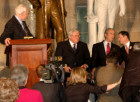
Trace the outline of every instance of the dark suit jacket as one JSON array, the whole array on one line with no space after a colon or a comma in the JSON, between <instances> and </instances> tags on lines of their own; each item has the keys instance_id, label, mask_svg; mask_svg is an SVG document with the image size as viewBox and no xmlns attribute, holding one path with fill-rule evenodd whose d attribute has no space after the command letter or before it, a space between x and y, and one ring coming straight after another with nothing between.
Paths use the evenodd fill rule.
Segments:
<instances>
[{"instance_id":1,"label":"dark suit jacket","mask_svg":"<svg viewBox=\"0 0 140 102\"><path fill-rule=\"evenodd\" d=\"M121 97L123 95L121 93L124 88L128 86L135 86L140 87L140 51L133 51L135 52L131 52L128 56L127 54L127 64L124 70L124 75L123 73L122 81L120 86L120 90L119 93Z\"/></svg>"},{"instance_id":2,"label":"dark suit jacket","mask_svg":"<svg viewBox=\"0 0 140 102\"><path fill-rule=\"evenodd\" d=\"M34 84L32 88L36 90L39 90L41 93L43 97L44 102L62 102L62 98L64 93L64 90L61 83L54 83L48 84L50 83L45 83L42 81L39 82L35 84Z\"/></svg>"},{"instance_id":3,"label":"dark suit jacket","mask_svg":"<svg viewBox=\"0 0 140 102\"><path fill-rule=\"evenodd\" d=\"M100 87L91 85L84 83L76 83L78 84L68 86L65 91L65 101L68 102L87 102L89 98L89 94L91 93L95 93L99 94L104 93L106 92L107 86L105 85Z\"/></svg>"},{"instance_id":4,"label":"dark suit jacket","mask_svg":"<svg viewBox=\"0 0 140 102\"><path fill-rule=\"evenodd\" d=\"M105 66L106 64L106 57L107 57L104 46L103 41L102 42L94 44L92 50L92 68L96 67L94 68L96 68L100 66ZM119 56L120 51L120 47L119 46L112 43L111 42L111 47L109 55L111 53L118 54Z\"/></svg>"},{"instance_id":5,"label":"dark suit jacket","mask_svg":"<svg viewBox=\"0 0 140 102\"><path fill-rule=\"evenodd\" d=\"M0 41L2 41L0 42L4 44L4 42L6 38L17 39L23 39L26 34L25 33L22 27L22 26L16 18L14 15L10 20L6 23L4 31L1 35ZM25 26L28 32L28 35L31 36L32 36L32 35L29 30L27 26Z\"/></svg>"},{"instance_id":6,"label":"dark suit jacket","mask_svg":"<svg viewBox=\"0 0 140 102\"><path fill-rule=\"evenodd\" d=\"M127 54L124 46L122 47L121 47L120 51L121 57L119 61L120 65L124 60L126 65L127 63ZM130 42L129 55L133 50L133 48L134 42Z\"/></svg>"},{"instance_id":7,"label":"dark suit jacket","mask_svg":"<svg viewBox=\"0 0 140 102\"><path fill-rule=\"evenodd\" d=\"M75 52L73 50L68 40L67 41L61 42L57 44L56 53L55 51L55 56L62 56L63 60L64 63L68 65L68 66L72 68L75 67L80 66L84 64L90 65L90 56L88 48L86 43L84 43L80 41L77 43L77 48ZM76 66L75 64L76 61Z\"/></svg>"}]
</instances>

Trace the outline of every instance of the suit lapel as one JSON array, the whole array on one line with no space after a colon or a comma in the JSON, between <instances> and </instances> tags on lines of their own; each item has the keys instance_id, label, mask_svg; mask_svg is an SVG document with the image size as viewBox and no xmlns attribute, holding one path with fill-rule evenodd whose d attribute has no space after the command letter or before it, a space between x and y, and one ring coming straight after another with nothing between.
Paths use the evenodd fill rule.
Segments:
<instances>
[{"instance_id":1,"label":"suit lapel","mask_svg":"<svg viewBox=\"0 0 140 102\"><path fill-rule=\"evenodd\" d=\"M133 47L134 43L130 42L129 50L130 54L133 50Z\"/></svg>"},{"instance_id":2,"label":"suit lapel","mask_svg":"<svg viewBox=\"0 0 140 102\"><path fill-rule=\"evenodd\" d=\"M104 47L104 43L103 42L105 41L102 41L100 45L101 45L101 49L104 49L100 51L103 51L100 53L103 53L105 57L106 55L105 48Z\"/></svg>"},{"instance_id":3,"label":"suit lapel","mask_svg":"<svg viewBox=\"0 0 140 102\"><path fill-rule=\"evenodd\" d=\"M20 34L24 34L24 37L26 35L22 27L22 26L16 18L14 15L13 18L15 21L16 25L19 25L15 27L18 27L19 31L23 33Z\"/></svg>"},{"instance_id":4,"label":"suit lapel","mask_svg":"<svg viewBox=\"0 0 140 102\"><path fill-rule=\"evenodd\" d=\"M77 53L80 51L80 46L81 48L80 40L77 44L76 54Z\"/></svg>"},{"instance_id":5,"label":"suit lapel","mask_svg":"<svg viewBox=\"0 0 140 102\"><path fill-rule=\"evenodd\" d=\"M111 43L111 47L110 51L114 51L115 49L115 47L113 43Z\"/></svg>"},{"instance_id":6,"label":"suit lapel","mask_svg":"<svg viewBox=\"0 0 140 102\"><path fill-rule=\"evenodd\" d=\"M69 40L66 41L66 42L68 50L72 52L73 53L74 52L70 44Z\"/></svg>"}]
</instances>

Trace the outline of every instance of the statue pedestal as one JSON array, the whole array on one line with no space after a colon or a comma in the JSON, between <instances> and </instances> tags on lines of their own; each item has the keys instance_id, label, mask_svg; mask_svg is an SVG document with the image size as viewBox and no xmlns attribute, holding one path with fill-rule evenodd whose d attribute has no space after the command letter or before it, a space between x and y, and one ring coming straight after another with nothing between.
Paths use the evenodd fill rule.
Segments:
<instances>
[{"instance_id":1,"label":"statue pedestal","mask_svg":"<svg viewBox=\"0 0 140 102\"><path fill-rule=\"evenodd\" d=\"M95 44L97 41L97 26L98 18L96 16L91 18L87 17L88 27L88 46L90 54L91 56L92 52L92 48L93 44Z\"/></svg>"}]
</instances>

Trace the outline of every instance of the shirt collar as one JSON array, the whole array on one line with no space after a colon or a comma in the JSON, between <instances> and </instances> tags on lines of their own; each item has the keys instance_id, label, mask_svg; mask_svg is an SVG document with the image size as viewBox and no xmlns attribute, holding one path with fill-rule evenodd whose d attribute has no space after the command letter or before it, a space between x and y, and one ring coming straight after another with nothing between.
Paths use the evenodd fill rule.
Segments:
<instances>
[{"instance_id":1,"label":"shirt collar","mask_svg":"<svg viewBox=\"0 0 140 102\"><path fill-rule=\"evenodd\" d=\"M130 43L130 42L129 40L126 44L126 45L129 49Z\"/></svg>"},{"instance_id":2,"label":"shirt collar","mask_svg":"<svg viewBox=\"0 0 140 102\"><path fill-rule=\"evenodd\" d=\"M69 40L71 46L73 47L74 43L73 42ZM77 47L77 44L76 45Z\"/></svg>"},{"instance_id":3,"label":"shirt collar","mask_svg":"<svg viewBox=\"0 0 140 102\"><path fill-rule=\"evenodd\" d=\"M16 19L18 20L21 25L22 25L22 20L15 15Z\"/></svg>"},{"instance_id":4,"label":"shirt collar","mask_svg":"<svg viewBox=\"0 0 140 102\"><path fill-rule=\"evenodd\" d=\"M40 81L44 81L45 80L41 78Z\"/></svg>"},{"instance_id":5,"label":"shirt collar","mask_svg":"<svg viewBox=\"0 0 140 102\"><path fill-rule=\"evenodd\" d=\"M106 45L109 43L110 48L111 46L111 42L107 42L108 41L104 40L104 45L108 46Z\"/></svg>"}]
</instances>

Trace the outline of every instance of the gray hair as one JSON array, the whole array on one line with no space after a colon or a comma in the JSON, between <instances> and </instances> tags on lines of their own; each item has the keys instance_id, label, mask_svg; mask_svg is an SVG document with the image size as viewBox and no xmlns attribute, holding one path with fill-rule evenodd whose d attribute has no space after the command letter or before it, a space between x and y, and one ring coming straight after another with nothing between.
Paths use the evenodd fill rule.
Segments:
<instances>
[{"instance_id":1,"label":"gray hair","mask_svg":"<svg viewBox=\"0 0 140 102\"><path fill-rule=\"evenodd\" d=\"M79 30L75 29L73 29L68 32L68 36L72 35L74 31L75 32L79 32Z\"/></svg>"},{"instance_id":2,"label":"gray hair","mask_svg":"<svg viewBox=\"0 0 140 102\"><path fill-rule=\"evenodd\" d=\"M26 66L22 64L19 64L11 68L11 79L15 80L19 87L20 86L24 86L25 83L27 78L28 78L28 77L29 72Z\"/></svg>"},{"instance_id":3,"label":"gray hair","mask_svg":"<svg viewBox=\"0 0 140 102\"><path fill-rule=\"evenodd\" d=\"M133 47L134 51L140 51L140 42L136 42Z\"/></svg>"},{"instance_id":4,"label":"gray hair","mask_svg":"<svg viewBox=\"0 0 140 102\"><path fill-rule=\"evenodd\" d=\"M28 7L27 7L23 4L19 4L15 9L15 14L21 15L20 14L27 11Z\"/></svg>"},{"instance_id":5,"label":"gray hair","mask_svg":"<svg viewBox=\"0 0 140 102\"><path fill-rule=\"evenodd\" d=\"M19 95L19 90L18 86L15 82L15 81L9 78L0 78L0 102L14 102L18 99Z\"/></svg>"},{"instance_id":6,"label":"gray hair","mask_svg":"<svg viewBox=\"0 0 140 102\"><path fill-rule=\"evenodd\" d=\"M104 34L108 34L108 31L111 30L115 30L112 28L107 28L104 33Z\"/></svg>"}]
</instances>

